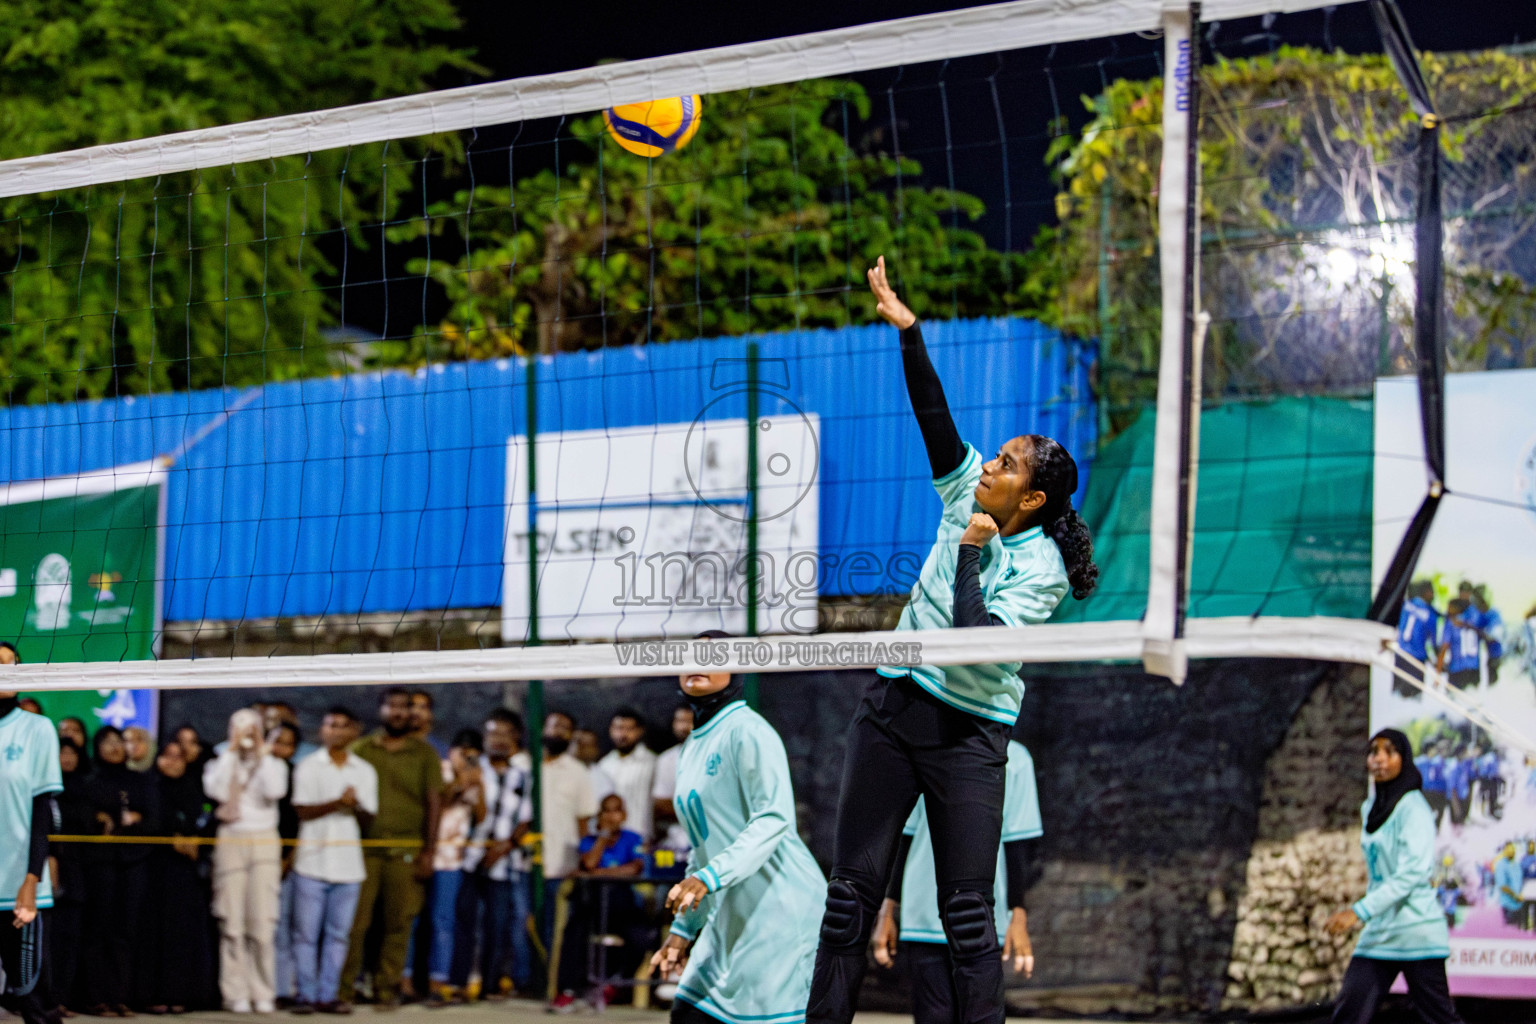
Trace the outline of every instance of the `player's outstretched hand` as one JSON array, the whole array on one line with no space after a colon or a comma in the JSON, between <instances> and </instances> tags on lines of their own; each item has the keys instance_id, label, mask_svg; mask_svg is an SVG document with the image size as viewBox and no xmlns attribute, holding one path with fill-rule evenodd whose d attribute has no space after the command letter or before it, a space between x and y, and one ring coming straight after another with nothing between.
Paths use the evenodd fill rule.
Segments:
<instances>
[{"instance_id":1,"label":"player's outstretched hand","mask_svg":"<svg viewBox=\"0 0 1536 1024\"><path fill-rule=\"evenodd\" d=\"M683 913L697 906L709 892L704 883L695 877L689 876L673 886L669 892L666 903L667 910L675 914Z\"/></svg>"},{"instance_id":2,"label":"player's outstretched hand","mask_svg":"<svg viewBox=\"0 0 1536 1024\"><path fill-rule=\"evenodd\" d=\"M998 532L998 526L991 516L985 513L973 513L963 534L960 543L974 545L978 547L985 547Z\"/></svg>"},{"instance_id":3,"label":"player's outstretched hand","mask_svg":"<svg viewBox=\"0 0 1536 1024\"><path fill-rule=\"evenodd\" d=\"M877 266L867 271L867 277L871 291L877 301L876 311L886 321L899 329L904 329L916 322L916 316L896 295L887 280L883 255L877 258Z\"/></svg>"},{"instance_id":4,"label":"player's outstretched hand","mask_svg":"<svg viewBox=\"0 0 1536 1024\"><path fill-rule=\"evenodd\" d=\"M1032 952L1032 946L1028 932L1026 915L1023 908L1014 907L1005 933L1002 956L1005 963L1011 959L1014 973L1022 973L1027 978L1032 977L1035 959Z\"/></svg>"},{"instance_id":5,"label":"player's outstretched hand","mask_svg":"<svg viewBox=\"0 0 1536 1024\"><path fill-rule=\"evenodd\" d=\"M890 968L894 965L899 939L899 927L897 921L898 903L888 898L883 903L871 939L871 944L875 960L881 967Z\"/></svg>"},{"instance_id":6,"label":"player's outstretched hand","mask_svg":"<svg viewBox=\"0 0 1536 1024\"><path fill-rule=\"evenodd\" d=\"M664 980L674 980L679 976L687 960L690 942L675 934L669 934L663 945L651 958L650 969L652 974Z\"/></svg>"}]
</instances>

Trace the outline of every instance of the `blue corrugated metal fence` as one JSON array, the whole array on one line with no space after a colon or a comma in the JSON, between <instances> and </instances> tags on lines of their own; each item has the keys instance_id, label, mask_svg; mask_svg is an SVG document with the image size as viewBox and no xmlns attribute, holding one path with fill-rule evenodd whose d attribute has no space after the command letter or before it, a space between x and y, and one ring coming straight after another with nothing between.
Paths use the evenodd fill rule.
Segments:
<instances>
[{"instance_id":1,"label":"blue corrugated metal fence","mask_svg":"<svg viewBox=\"0 0 1536 1024\"><path fill-rule=\"evenodd\" d=\"M254 618L500 605L506 442L525 426L523 369L517 361L502 360L272 384L255 393L228 390L0 410L0 481L19 481L100 469L174 452L211 426L170 472L164 616L169 621ZM732 383L747 340L758 340L765 369L760 414L818 413L821 421L820 526L824 593L866 593L882 584L868 564L887 565L897 551L923 551L931 540L937 503L928 485L926 462L904 389L895 332L882 326L664 344L544 358L539 369L539 432L691 421ZM1085 472L1096 442L1096 414L1089 385L1091 350L1029 320L989 319L927 323L924 331L962 433L985 453L1017 433L1050 433L1076 453ZM742 418L746 403L739 394L711 406L706 418Z\"/></svg>"}]
</instances>

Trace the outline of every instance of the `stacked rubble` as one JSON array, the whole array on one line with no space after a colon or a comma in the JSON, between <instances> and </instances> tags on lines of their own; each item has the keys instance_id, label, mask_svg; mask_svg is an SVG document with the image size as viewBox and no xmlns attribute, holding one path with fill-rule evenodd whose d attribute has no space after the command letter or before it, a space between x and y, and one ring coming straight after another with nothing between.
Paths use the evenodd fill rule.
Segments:
<instances>
[{"instance_id":1,"label":"stacked rubble","mask_svg":"<svg viewBox=\"0 0 1536 1024\"><path fill-rule=\"evenodd\" d=\"M1322 929L1327 917L1363 895L1367 875L1359 843L1359 807L1366 794L1364 758L1368 726L1368 685L1364 669L1342 669L1321 683L1298 713L1282 745L1270 758L1261 800L1258 834L1248 861L1245 882L1238 904L1224 1005L1228 1009L1273 1009L1329 1000L1335 995L1352 947L1353 935L1333 940Z\"/></svg>"}]
</instances>

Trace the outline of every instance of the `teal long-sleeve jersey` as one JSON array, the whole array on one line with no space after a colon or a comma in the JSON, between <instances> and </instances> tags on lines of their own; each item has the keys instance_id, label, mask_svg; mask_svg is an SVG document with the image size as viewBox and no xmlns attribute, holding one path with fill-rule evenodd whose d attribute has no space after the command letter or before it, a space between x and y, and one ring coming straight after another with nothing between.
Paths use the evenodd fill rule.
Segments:
<instances>
[{"instance_id":1,"label":"teal long-sleeve jersey","mask_svg":"<svg viewBox=\"0 0 1536 1024\"><path fill-rule=\"evenodd\" d=\"M1071 588L1059 547L1038 525L1013 536L994 536L982 551L980 583L987 610L1010 628L1045 623ZM952 627L955 580L959 543L973 513L981 511L973 495L982 474L983 459L975 448L967 444L965 460L955 470L932 483L944 506L935 539L895 629L899 630L943 629ZM877 673L889 678L908 676L937 698L967 713L1012 726L1019 716L1024 685L1019 675L1020 662L953 666L879 667Z\"/></svg>"},{"instance_id":2,"label":"teal long-sleeve jersey","mask_svg":"<svg viewBox=\"0 0 1536 1024\"><path fill-rule=\"evenodd\" d=\"M899 934L902 941L942 944L947 942L940 918L935 862L924 798L920 796L904 828L904 834L913 837L902 875ZM1015 740L1008 743L1002 833L994 885L994 905L995 927L1000 938L1005 934L1011 913L1007 898L1007 870L1001 846L1013 841L1040 837L1043 833L1033 761L1027 749Z\"/></svg>"},{"instance_id":3,"label":"teal long-sleeve jersey","mask_svg":"<svg viewBox=\"0 0 1536 1024\"><path fill-rule=\"evenodd\" d=\"M678 997L726 1024L803 1024L827 881L796 831L795 804L783 741L765 719L739 701L727 705L686 740L679 756L675 807L693 845L688 872L707 886L710 895L673 921L671 932L694 942L678 987Z\"/></svg>"},{"instance_id":4,"label":"teal long-sleeve jersey","mask_svg":"<svg viewBox=\"0 0 1536 1024\"><path fill-rule=\"evenodd\" d=\"M1436 833L1433 812L1420 790L1404 794L1384 824L1373 835L1362 830L1362 844L1366 857L1369 879L1367 894L1352 907L1364 926L1354 949L1354 956L1387 960L1413 960L1449 957L1448 925L1438 904L1432 882ZM1367 820L1372 800L1362 805L1362 823Z\"/></svg>"}]
</instances>

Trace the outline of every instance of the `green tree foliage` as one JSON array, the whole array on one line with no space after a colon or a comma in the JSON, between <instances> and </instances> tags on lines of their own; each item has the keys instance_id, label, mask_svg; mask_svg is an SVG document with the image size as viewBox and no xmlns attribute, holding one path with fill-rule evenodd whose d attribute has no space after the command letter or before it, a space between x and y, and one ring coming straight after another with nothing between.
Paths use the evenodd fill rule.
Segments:
<instances>
[{"instance_id":1,"label":"green tree foliage","mask_svg":"<svg viewBox=\"0 0 1536 1024\"><path fill-rule=\"evenodd\" d=\"M0 202L0 266L10 270L0 285L0 375L12 403L55 401L285 379L328 369L327 355L316 331L335 321L335 300L321 289L333 272L322 252L324 236L388 214L411 181L405 175L385 175L381 147L360 147L249 166ZM475 69L465 54L432 41L459 23L449 0L17 0L0 23L0 158L20 157L405 94L426 89L440 71ZM440 138L415 147L454 157L458 141Z\"/></svg>"},{"instance_id":2,"label":"green tree foliage","mask_svg":"<svg viewBox=\"0 0 1536 1024\"><path fill-rule=\"evenodd\" d=\"M1284 47L1272 55L1209 65L1202 75L1202 306L1213 316L1206 340L1205 384L1208 395L1362 390L1380 369L1403 373L1412 366L1413 228L1418 121L1386 59ZM1536 129L1536 60L1527 54L1494 51L1422 57L1442 117L1448 355L1452 369L1536 364L1536 258L1536 163L1530 156ZM1086 102L1093 116L1081 133L1061 137L1050 155L1060 170L1059 227L1044 233L1036 248L1056 302L1042 306L1046 318L1072 332L1102 339L1101 391L1115 410L1130 413L1153 397L1159 349L1160 302L1157 253L1157 205L1161 150L1161 83L1120 81Z\"/></svg>"},{"instance_id":3,"label":"green tree foliage","mask_svg":"<svg viewBox=\"0 0 1536 1024\"><path fill-rule=\"evenodd\" d=\"M828 80L704 97L701 130L683 150L653 160L629 154L608 138L600 116L576 119L561 142L562 166L519 178L513 186L466 189L431 208L429 219L397 229L399 241L431 233L434 248L465 253L452 262L419 260L409 268L439 283L451 304L446 319L380 356L384 362L478 358L532 351L547 353L645 342L869 322L873 314L863 297L865 268L883 252L907 300L920 315L978 316L1020 311L1029 305L1025 254L993 251L968 224L983 213L982 201L965 193L917 184L923 169L914 161L884 153L880 132L867 130L868 98L855 83Z\"/></svg>"}]
</instances>

